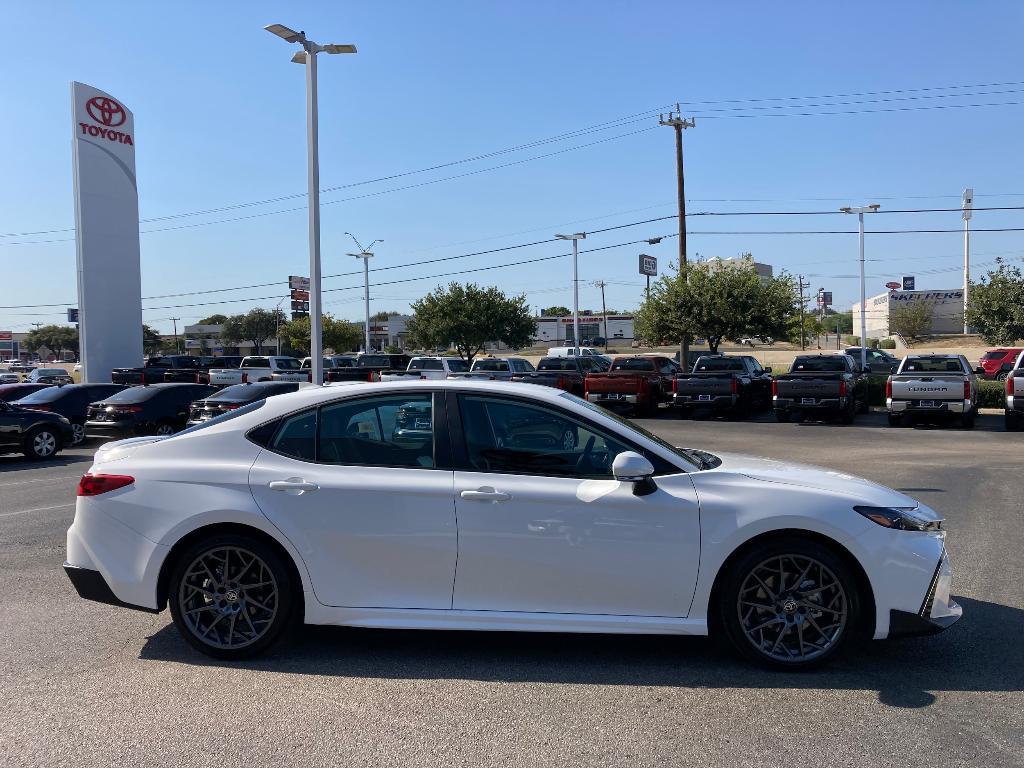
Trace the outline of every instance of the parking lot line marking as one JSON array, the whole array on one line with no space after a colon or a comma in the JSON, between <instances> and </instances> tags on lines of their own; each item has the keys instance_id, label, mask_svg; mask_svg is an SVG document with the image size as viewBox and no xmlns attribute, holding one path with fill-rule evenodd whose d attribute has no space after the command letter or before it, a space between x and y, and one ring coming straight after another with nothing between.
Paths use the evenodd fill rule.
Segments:
<instances>
[{"instance_id":1,"label":"parking lot line marking","mask_svg":"<svg viewBox=\"0 0 1024 768\"><path fill-rule=\"evenodd\" d=\"M76 503L67 503L65 504L55 505L46 507L15 511L15 512L0 513L0 517L4 518L36 512L47 511L70 507L74 507Z\"/></svg>"},{"instance_id":2,"label":"parking lot line marking","mask_svg":"<svg viewBox=\"0 0 1024 768\"><path fill-rule=\"evenodd\" d=\"M43 478L31 480L21 481L10 483L0 483L0 488L4 488L32 484L47 482L52 482L68 480L80 476L77 472L76 474L63 475L55 477Z\"/></svg>"}]
</instances>

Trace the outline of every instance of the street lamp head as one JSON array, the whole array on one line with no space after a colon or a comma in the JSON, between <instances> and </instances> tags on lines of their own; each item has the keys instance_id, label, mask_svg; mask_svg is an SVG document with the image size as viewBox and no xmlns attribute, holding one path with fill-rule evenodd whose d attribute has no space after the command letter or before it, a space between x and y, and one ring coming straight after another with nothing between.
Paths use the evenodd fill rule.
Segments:
<instances>
[{"instance_id":1,"label":"street lamp head","mask_svg":"<svg viewBox=\"0 0 1024 768\"><path fill-rule=\"evenodd\" d=\"M353 44L330 44L322 46L323 51L330 54L353 54L357 53L357 47Z\"/></svg>"},{"instance_id":2,"label":"street lamp head","mask_svg":"<svg viewBox=\"0 0 1024 768\"><path fill-rule=\"evenodd\" d=\"M272 33L290 43L300 42L304 40L304 32L297 32L281 24L270 24L265 26L265 30Z\"/></svg>"},{"instance_id":3,"label":"street lamp head","mask_svg":"<svg viewBox=\"0 0 1024 768\"><path fill-rule=\"evenodd\" d=\"M555 235L556 239L565 240L577 240L586 238L586 233L575 233L570 235L560 234Z\"/></svg>"},{"instance_id":4,"label":"street lamp head","mask_svg":"<svg viewBox=\"0 0 1024 768\"><path fill-rule=\"evenodd\" d=\"M307 55L305 51L301 50L296 52L293 56L290 61L294 63L305 65L307 62Z\"/></svg>"},{"instance_id":5,"label":"street lamp head","mask_svg":"<svg viewBox=\"0 0 1024 768\"><path fill-rule=\"evenodd\" d=\"M663 237L656 237L652 238L648 238L647 243L651 245L658 244L662 241Z\"/></svg>"},{"instance_id":6,"label":"street lamp head","mask_svg":"<svg viewBox=\"0 0 1024 768\"><path fill-rule=\"evenodd\" d=\"M851 213L853 208L849 207L843 207L839 209L839 211L845 213Z\"/></svg>"}]
</instances>

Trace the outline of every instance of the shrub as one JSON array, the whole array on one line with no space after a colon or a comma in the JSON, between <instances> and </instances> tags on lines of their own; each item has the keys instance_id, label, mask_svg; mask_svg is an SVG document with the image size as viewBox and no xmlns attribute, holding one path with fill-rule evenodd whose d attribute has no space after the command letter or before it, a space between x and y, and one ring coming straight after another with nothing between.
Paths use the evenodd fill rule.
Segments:
<instances>
[{"instance_id":1,"label":"shrub","mask_svg":"<svg viewBox=\"0 0 1024 768\"><path fill-rule=\"evenodd\" d=\"M846 336L846 344L849 346L858 346L860 343L860 337L852 335Z\"/></svg>"},{"instance_id":2,"label":"shrub","mask_svg":"<svg viewBox=\"0 0 1024 768\"><path fill-rule=\"evenodd\" d=\"M869 405L876 406L883 406L886 404L885 399L885 389L888 376L871 375L868 379L868 399Z\"/></svg>"},{"instance_id":3,"label":"shrub","mask_svg":"<svg viewBox=\"0 0 1024 768\"><path fill-rule=\"evenodd\" d=\"M978 408L1004 408L1005 404L1005 382L995 381L983 381L978 382L979 387L978 398Z\"/></svg>"},{"instance_id":4,"label":"shrub","mask_svg":"<svg viewBox=\"0 0 1024 768\"><path fill-rule=\"evenodd\" d=\"M867 338L867 344L868 348L873 349L877 349L879 344L879 338Z\"/></svg>"},{"instance_id":5,"label":"shrub","mask_svg":"<svg viewBox=\"0 0 1024 768\"><path fill-rule=\"evenodd\" d=\"M878 348L883 349L896 349L896 341L893 339L883 339L878 343Z\"/></svg>"}]
</instances>

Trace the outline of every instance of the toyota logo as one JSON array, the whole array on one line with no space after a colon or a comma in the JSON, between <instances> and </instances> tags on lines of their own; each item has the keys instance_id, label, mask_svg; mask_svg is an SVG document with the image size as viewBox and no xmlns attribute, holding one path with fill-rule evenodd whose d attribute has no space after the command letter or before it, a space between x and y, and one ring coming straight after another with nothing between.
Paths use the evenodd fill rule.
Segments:
<instances>
[{"instance_id":1,"label":"toyota logo","mask_svg":"<svg viewBox=\"0 0 1024 768\"><path fill-rule=\"evenodd\" d=\"M121 125L125 122L127 115L123 106L111 98L107 97L95 97L88 100L86 104L86 111L96 121L108 127L116 127Z\"/></svg>"}]
</instances>

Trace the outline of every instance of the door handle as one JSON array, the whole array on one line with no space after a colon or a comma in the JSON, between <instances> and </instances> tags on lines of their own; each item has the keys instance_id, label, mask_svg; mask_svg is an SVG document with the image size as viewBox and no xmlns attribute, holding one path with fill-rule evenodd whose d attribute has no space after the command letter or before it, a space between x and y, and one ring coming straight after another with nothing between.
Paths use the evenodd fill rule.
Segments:
<instances>
[{"instance_id":1,"label":"door handle","mask_svg":"<svg viewBox=\"0 0 1024 768\"><path fill-rule=\"evenodd\" d=\"M319 485L315 483L298 480L281 480L277 481L272 481L267 485L271 490L278 491L298 491L300 495L303 492L319 490Z\"/></svg>"},{"instance_id":2,"label":"door handle","mask_svg":"<svg viewBox=\"0 0 1024 768\"><path fill-rule=\"evenodd\" d=\"M477 490L465 490L460 493L461 499L476 501L488 501L493 503L497 503L511 500L512 496L508 493L497 491L491 488L484 488Z\"/></svg>"}]
</instances>

